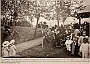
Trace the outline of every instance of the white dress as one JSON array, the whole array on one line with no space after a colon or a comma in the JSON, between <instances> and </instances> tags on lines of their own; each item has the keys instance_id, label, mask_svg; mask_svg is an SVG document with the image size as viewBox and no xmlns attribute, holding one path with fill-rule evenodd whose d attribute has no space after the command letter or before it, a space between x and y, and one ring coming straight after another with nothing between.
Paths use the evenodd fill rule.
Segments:
<instances>
[{"instance_id":1,"label":"white dress","mask_svg":"<svg viewBox=\"0 0 90 64\"><path fill-rule=\"evenodd\" d=\"M90 43L89 45L89 59L90 57Z\"/></svg>"},{"instance_id":2,"label":"white dress","mask_svg":"<svg viewBox=\"0 0 90 64\"><path fill-rule=\"evenodd\" d=\"M73 41L71 40L66 40L65 44L68 51L71 51L71 45Z\"/></svg>"},{"instance_id":3,"label":"white dress","mask_svg":"<svg viewBox=\"0 0 90 64\"><path fill-rule=\"evenodd\" d=\"M82 43L80 47L80 51L82 52L82 58L88 58L89 46L89 44L88 43L84 44L86 43Z\"/></svg>"},{"instance_id":4,"label":"white dress","mask_svg":"<svg viewBox=\"0 0 90 64\"><path fill-rule=\"evenodd\" d=\"M15 56L16 54L16 46L14 45L13 44L10 48L9 52L9 56Z\"/></svg>"},{"instance_id":5,"label":"white dress","mask_svg":"<svg viewBox=\"0 0 90 64\"><path fill-rule=\"evenodd\" d=\"M8 51L9 50L8 47L3 47L2 50L2 57L8 57L9 56Z\"/></svg>"}]
</instances>

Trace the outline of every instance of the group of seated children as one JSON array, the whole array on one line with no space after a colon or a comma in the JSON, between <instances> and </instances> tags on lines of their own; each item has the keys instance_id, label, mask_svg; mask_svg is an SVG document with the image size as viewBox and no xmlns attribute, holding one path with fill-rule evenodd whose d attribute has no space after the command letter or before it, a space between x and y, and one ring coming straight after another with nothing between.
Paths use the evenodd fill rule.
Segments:
<instances>
[{"instance_id":1,"label":"group of seated children","mask_svg":"<svg viewBox=\"0 0 90 64\"><path fill-rule=\"evenodd\" d=\"M10 42L8 41L4 41L2 45L2 57L9 57L17 55L16 54L16 46L14 45L15 41L16 40L11 40Z\"/></svg>"}]
</instances>

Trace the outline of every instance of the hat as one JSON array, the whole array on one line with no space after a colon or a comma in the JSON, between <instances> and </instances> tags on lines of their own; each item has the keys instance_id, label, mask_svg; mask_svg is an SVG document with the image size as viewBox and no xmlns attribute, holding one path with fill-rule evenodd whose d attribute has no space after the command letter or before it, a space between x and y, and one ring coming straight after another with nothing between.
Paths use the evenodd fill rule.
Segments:
<instances>
[{"instance_id":1,"label":"hat","mask_svg":"<svg viewBox=\"0 0 90 64\"><path fill-rule=\"evenodd\" d=\"M9 41L4 41L2 45L3 47L7 47L9 45Z\"/></svg>"},{"instance_id":2,"label":"hat","mask_svg":"<svg viewBox=\"0 0 90 64\"><path fill-rule=\"evenodd\" d=\"M69 36L66 37L69 38Z\"/></svg>"},{"instance_id":3,"label":"hat","mask_svg":"<svg viewBox=\"0 0 90 64\"><path fill-rule=\"evenodd\" d=\"M14 38L13 40L10 41L10 44L14 44L15 42Z\"/></svg>"}]
</instances>

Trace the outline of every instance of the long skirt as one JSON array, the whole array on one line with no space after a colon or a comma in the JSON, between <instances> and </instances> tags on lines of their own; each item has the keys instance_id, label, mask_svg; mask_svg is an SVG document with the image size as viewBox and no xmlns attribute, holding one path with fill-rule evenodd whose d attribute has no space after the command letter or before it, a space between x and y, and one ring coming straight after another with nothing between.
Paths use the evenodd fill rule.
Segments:
<instances>
[{"instance_id":1,"label":"long skirt","mask_svg":"<svg viewBox=\"0 0 90 64\"><path fill-rule=\"evenodd\" d=\"M74 54L75 48L75 43L72 43L71 48L71 54L73 54L74 56L75 52Z\"/></svg>"}]
</instances>

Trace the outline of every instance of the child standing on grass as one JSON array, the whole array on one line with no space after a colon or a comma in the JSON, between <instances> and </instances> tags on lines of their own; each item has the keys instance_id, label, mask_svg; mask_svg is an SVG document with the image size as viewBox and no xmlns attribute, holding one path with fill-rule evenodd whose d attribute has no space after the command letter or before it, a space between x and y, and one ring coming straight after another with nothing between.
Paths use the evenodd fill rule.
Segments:
<instances>
[{"instance_id":1,"label":"child standing on grass","mask_svg":"<svg viewBox=\"0 0 90 64\"><path fill-rule=\"evenodd\" d=\"M15 41L16 40L11 40L10 43L9 47L10 45L9 50L10 48L9 52L9 56L15 56L16 54L16 46L14 45Z\"/></svg>"},{"instance_id":2,"label":"child standing on grass","mask_svg":"<svg viewBox=\"0 0 90 64\"><path fill-rule=\"evenodd\" d=\"M9 56L8 51L9 53L9 47L8 49L9 42L8 41L4 41L2 45L3 46L2 49L2 57L8 57Z\"/></svg>"},{"instance_id":3,"label":"child standing on grass","mask_svg":"<svg viewBox=\"0 0 90 64\"><path fill-rule=\"evenodd\" d=\"M71 52L71 45L73 41L69 39L71 38L68 36L67 35L67 39L65 43L66 47L67 50L70 55Z\"/></svg>"},{"instance_id":4,"label":"child standing on grass","mask_svg":"<svg viewBox=\"0 0 90 64\"><path fill-rule=\"evenodd\" d=\"M88 40L87 38L83 38L83 42L80 47L80 52L82 52L82 58L88 58L89 47Z\"/></svg>"}]
</instances>

